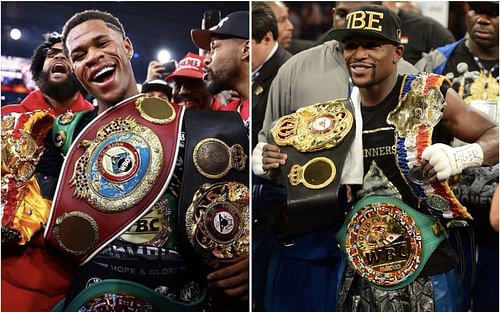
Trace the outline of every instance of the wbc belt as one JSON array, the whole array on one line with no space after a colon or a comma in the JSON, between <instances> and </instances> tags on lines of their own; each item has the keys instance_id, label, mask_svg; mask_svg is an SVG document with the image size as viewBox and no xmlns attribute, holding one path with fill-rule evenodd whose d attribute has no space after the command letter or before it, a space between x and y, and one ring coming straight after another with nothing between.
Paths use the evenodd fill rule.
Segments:
<instances>
[{"instance_id":1,"label":"wbc belt","mask_svg":"<svg viewBox=\"0 0 500 312\"><path fill-rule=\"evenodd\" d=\"M400 200L395 198L383 196L370 196L364 198L357 203L347 216L343 225L336 235L338 241L348 260L360 276L378 288L389 290L398 289L407 285L417 278L435 249L445 238L444 231L440 224L433 216L423 214L413 209Z\"/></svg>"},{"instance_id":2,"label":"wbc belt","mask_svg":"<svg viewBox=\"0 0 500 312\"><path fill-rule=\"evenodd\" d=\"M233 262L238 258L249 254L249 176L248 155L249 145L248 136L240 115L236 112L207 111L187 110L185 119L186 146L184 160L184 167L179 214L181 225L185 230L180 232L180 239L194 252L193 256L200 256L205 263L215 268Z\"/></svg>"},{"instance_id":3,"label":"wbc belt","mask_svg":"<svg viewBox=\"0 0 500 312\"><path fill-rule=\"evenodd\" d=\"M294 236L332 226L343 216L343 212L337 209L337 200L342 170L347 153L355 136L354 111L352 103L346 99L338 99L308 106L298 109L295 113L281 117L270 131L271 136L270 141L280 146L282 152L288 155L287 163L280 167L288 190L287 207L287 222L286 230L281 234L282 238L288 239Z\"/></svg>"},{"instance_id":4,"label":"wbc belt","mask_svg":"<svg viewBox=\"0 0 500 312\"><path fill-rule=\"evenodd\" d=\"M140 284L125 280L111 279L107 279L93 284L86 288L80 293L70 302L66 304L64 300L58 303L52 310L52 312L97 311L144 312L199 312L203 311L204 302L207 295L205 287L203 292L197 300L189 303L174 300L166 296L160 294Z\"/></svg>"},{"instance_id":5,"label":"wbc belt","mask_svg":"<svg viewBox=\"0 0 500 312\"><path fill-rule=\"evenodd\" d=\"M109 242L119 236L134 222L141 218L163 193L173 173L173 169L177 155L181 121L184 109L157 97L139 95L123 101L102 113L87 126L76 139L65 160L59 179L45 236L48 243L74 261L82 265L86 262Z\"/></svg>"}]
</instances>

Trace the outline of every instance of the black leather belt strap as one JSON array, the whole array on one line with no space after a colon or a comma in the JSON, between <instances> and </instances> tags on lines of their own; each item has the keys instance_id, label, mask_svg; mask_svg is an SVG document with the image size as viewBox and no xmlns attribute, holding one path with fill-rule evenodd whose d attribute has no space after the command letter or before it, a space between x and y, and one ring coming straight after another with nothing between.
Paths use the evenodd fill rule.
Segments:
<instances>
[{"instance_id":1,"label":"black leather belt strap","mask_svg":"<svg viewBox=\"0 0 500 312\"><path fill-rule=\"evenodd\" d=\"M239 182L247 186L249 185L249 161L248 157L246 158L243 171L232 168L219 178L210 178L201 174L199 169L193 160L193 154L197 146L201 141L209 139L216 139L223 142L229 147L239 144L243 148L245 155L249 156L249 139L245 128L240 116L237 112L231 112L199 110L191 110L187 109L185 113L184 123L185 141L184 168L178 214L179 225L181 229L179 232L181 242L183 246L190 246L185 230L186 222L185 218L186 212L193 200L193 196L198 188L199 188L205 183L214 183L228 181L234 181ZM209 160L197 163L199 167L206 172L213 170L220 172L220 162L214 159L211 160L215 163L211 165ZM224 150L219 143L214 143L217 152L223 153ZM192 252L192 248L188 248L185 252L189 252L191 257L198 257ZM217 140L208 140L212 142ZM212 151L210 154L215 155ZM213 148L213 146L206 148Z\"/></svg>"},{"instance_id":2,"label":"black leather belt strap","mask_svg":"<svg viewBox=\"0 0 500 312\"><path fill-rule=\"evenodd\" d=\"M332 148L314 152L300 152L291 146L281 146L281 151L289 156L285 165L281 167L282 175L285 181L283 182L287 187L288 193L286 219L288 220L284 231L280 234L281 239L289 240L296 236L340 224L345 212L338 205L338 193L340 185L340 180L345 159L355 136L355 122L350 130L341 143ZM319 157L324 157L333 161L336 171L335 177L331 183L324 187L319 189L313 189L306 187L303 182L295 186L291 184L288 176L293 165L297 164L302 167L307 163L313 159L317 159ZM345 101L346 108L354 115L354 110L351 101ZM269 135L270 142L275 143L271 135Z\"/></svg>"}]
</instances>

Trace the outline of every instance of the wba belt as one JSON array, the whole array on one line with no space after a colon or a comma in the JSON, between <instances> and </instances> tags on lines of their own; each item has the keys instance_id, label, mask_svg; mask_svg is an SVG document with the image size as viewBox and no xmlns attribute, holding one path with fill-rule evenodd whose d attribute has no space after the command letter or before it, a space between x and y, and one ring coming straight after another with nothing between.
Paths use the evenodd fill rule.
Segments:
<instances>
[{"instance_id":1,"label":"wba belt","mask_svg":"<svg viewBox=\"0 0 500 312\"><path fill-rule=\"evenodd\" d=\"M186 231L180 231L180 239L206 263L215 268L232 262L242 256L249 256L249 194L248 190L249 180L248 152L249 148L248 135L240 116L237 112L206 111L188 110L185 117L186 146L184 160L184 169L178 220L181 220L181 226Z\"/></svg>"},{"instance_id":2,"label":"wba belt","mask_svg":"<svg viewBox=\"0 0 500 312\"><path fill-rule=\"evenodd\" d=\"M134 222L143 216L164 192L172 175L177 155L180 125L184 109L157 97L139 95L123 101L102 113L88 125L76 139L65 160L59 179L45 236L48 243L74 261L81 264L85 263L109 242L120 235Z\"/></svg>"},{"instance_id":3,"label":"wba belt","mask_svg":"<svg viewBox=\"0 0 500 312\"><path fill-rule=\"evenodd\" d=\"M150 312L199 312L203 311L203 303L206 297L206 289L204 289L200 297L196 301L189 303L175 301L152 290L140 284L128 281L115 279L108 279L96 283L86 288L81 292L64 308L64 301L59 302L52 310L52 312L97 311L119 311L124 312L128 311L133 312L139 311Z\"/></svg>"},{"instance_id":4,"label":"wba belt","mask_svg":"<svg viewBox=\"0 0 500 312\"><path fill-rule=\"evenodd\" d=\"M290 238L297 235L329 227L335 224L344 214L337 209L337 198L341 175L345 159L355 135L355 126L353 116L354 109L352 103L346 98L302 107L295 113L281 117L270 131L271 136L270 141L280 146L282 152L288 155L287 162L281 169L288 190L287 207L287 221L286 230L281 234L282 238Z\"/></svg>"},{"instance_id":5,"label":"wba belt","mask_svg":"<svg viewBox=\"0 0 500 312\"><path fill-rule=\"evenodd\" d=\"M360 276L378 288L389 290L402 288L415 280L436 248L445 238L444 231L440 224L433 216L420 213L410 207L398 199L384 196L369 196L359 201L349 213L342 227L338 232L336 236L339 243L348 260Z\"/></svg>"}]
</instances>

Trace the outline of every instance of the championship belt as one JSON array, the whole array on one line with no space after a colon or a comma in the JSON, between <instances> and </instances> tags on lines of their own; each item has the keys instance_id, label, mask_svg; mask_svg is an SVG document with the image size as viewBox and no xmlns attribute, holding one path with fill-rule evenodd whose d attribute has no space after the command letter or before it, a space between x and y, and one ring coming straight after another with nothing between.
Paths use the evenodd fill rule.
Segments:
<instances>
[{"instance_id":1,"label":"championship belt","mask_svg":"<svg viewBox=\"0 0 500 312\"><path fill-rule=\"evenodd\" d=\"M343 165L355 135L354 110L351 100L339 99L311 105L299 109L294 113L281 117L270 131L270 141L281 147L281 152L288 155L287 163L280 168L288 190L287 209L288 222L286 230L281 234L282 238L286 238L332 226L343 216L343 212L336 208L338 192Z\"/></svg>"},{"instance_id":2,"label":"championship belt","mask_svg":"<svg viewBox=\"0 0 500 312\"><path fill-rule=\"evenodd\" d=\"M336 236L339 243L348 260L360 276L375 287L387 290L399 289L406 286L417 278L435 249L445 238L444 230L438 221L433 216L423 214L413 209L400 200L392 197L380 196L370 196L364 198L357 203L348 214L342 227L338 232Z\"/></svg>"},{"instance_id":3,"label":"championship belt","mask_svg":"<svg viewBox=\"0 0 500 312\"><path fill-rule=\"evenodd\" d=\"M466 95L464 91L465 87L465 78L462 78L459 88L458 93L465 102L475 108L480 110L489 116L493 116L493 118L498 124L499 120L498 100L499 98L499 81L493 76L491 71L481 70L478 77L469 85L469 94Z\"/></svg>"},{"instance_id":4,"label":"championship belt","mask_svg":"<svg viewBox=\"0 0 500 312\"><path fill-rule=\"evenodd\" d=\"M52 139L55 146L60 149L62 154L66 155L69 149L73 142L72 141L74 134L75 129L82 117L89 111L75 112L68 111L58 116L57 116L52 129Z\"/></svg>"},{"instance_id":5,"label":"championship belt","mask_svg":"<svg viewBox=\"0 0 500 312\"><path fill-rule=\"evenodd\" d=\"M420 163L422 154L425 148L432 144L432 137L433 129L442 118L442 110L447 106L439 87L447 79L443 76L432 74L423 74L421 75L407 75L404 80L399 103L393 111L388 114L387 123L395 127L396 156L397 164L407 183L422 205L430 210L433 215L440 218L455 219L473 219L466 208L460 203L451 189L447 181L439 181L431 183L424 177Z\"/></svg>"},{"instance_id":6,"label":"championship belt","mask_svg":"<svg viewBox=\"0 0 500 312\"><path fill-rule=\"evenodd\" d=\"M180 239L188 245L208 265L215 268L234 262L236 259L249 254L249 176L248 157L249 143L247 134L240 116L237 112L206 111L188 110L185 117L186 144L184 162L184 169L178 219L184 222L185 233L181 233Z\"/></svg>"},{"instance_id":7,"label":"championship belt","mask_svg":"<svg viewBox=\"0 0 500 312\"><path fill-rule=\"evenodd\" d=\"M42 197L38 184L34 176L36 167L44 150L44 139L51 127L54 118L47 111L38 111L6 114L1 117L1 150L2 154L1 187L2 242L10 242L25 244L47 221L49 213L50 203Z\"/></svg>"},{"instance_id":8,"label":"championship belt","mask_svg":"<svg viewBox=\"0 0 500 312\"><path fill-rule=\"evenodd\" d=\"M173 300L150 289L140 284L130 281L114 279L107 279L91 285L78 294L64 309L65 301L58 303L52 310L52 312L99 311L141 312L199 312L203 311L203 305L207 294L205 289L196 301L188 303Z\"/></svg>"},{"instance_id":9,"label":"championship belt","mask_svg":"<svg viewBox=\"0 0 500 312\"><path fill-rule=\"evenodd\" d=\"M157 97L139 95L123 101L107 110L87 125L74 142L64 162L54 198L52 210L45 236L49 244L82 265L88 261L109 242L121 235L129 226L143 216L154 204L164 192L172 175L177 155L183 108Z\"/></svg>"}]
</instances>

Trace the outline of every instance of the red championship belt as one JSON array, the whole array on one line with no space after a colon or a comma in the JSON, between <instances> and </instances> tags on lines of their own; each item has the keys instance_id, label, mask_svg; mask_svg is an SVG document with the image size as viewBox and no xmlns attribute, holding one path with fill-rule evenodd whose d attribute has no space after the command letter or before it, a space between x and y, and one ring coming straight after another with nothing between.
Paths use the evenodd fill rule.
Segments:
<instances>
[{"instance_id":1,"label":"red championship belt","mask_svg":"<svg viewBox=\"0 0 500 312\"><path fill-rule=\"evenodd\" d=\"M108 243L123 233L130 225L143 216L164 192L173 173L177 156L180 131L184 108L156 97L140 95L127 99L107 110L86 126L75 141L64 162L53 202L45 237L49 244L76 262L83 265Z\"/></svg>"}]
</instances>

